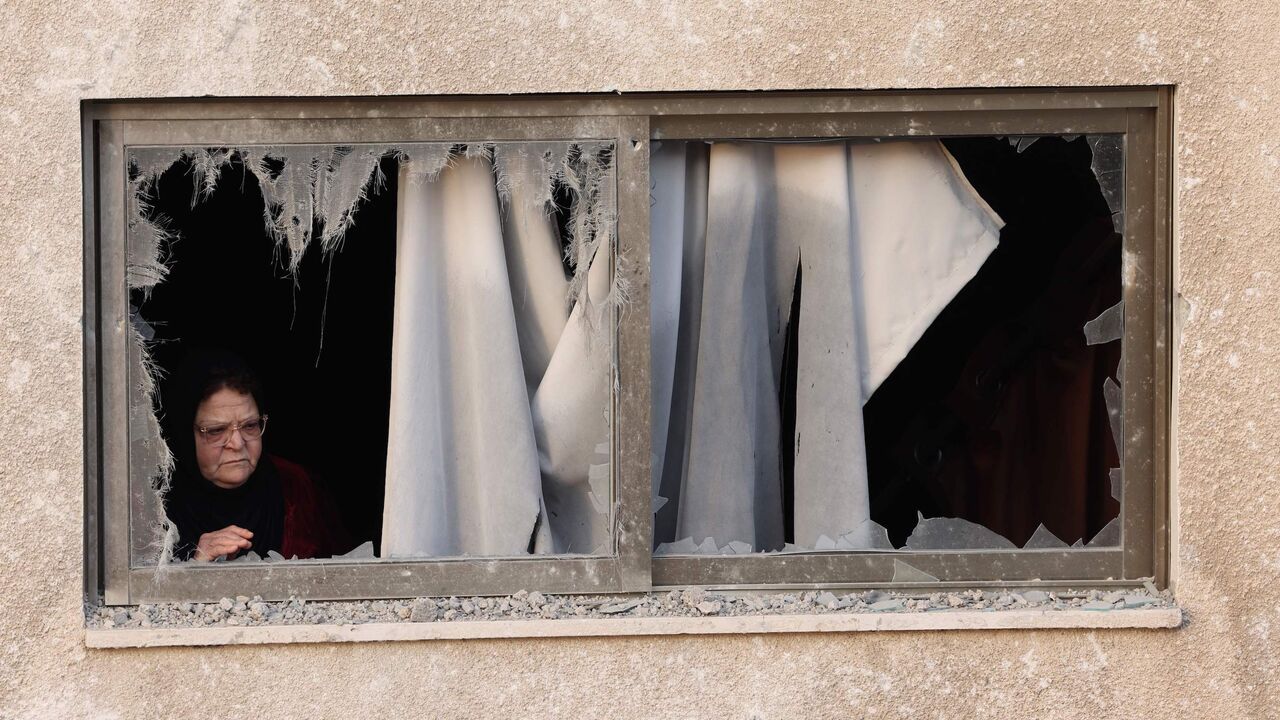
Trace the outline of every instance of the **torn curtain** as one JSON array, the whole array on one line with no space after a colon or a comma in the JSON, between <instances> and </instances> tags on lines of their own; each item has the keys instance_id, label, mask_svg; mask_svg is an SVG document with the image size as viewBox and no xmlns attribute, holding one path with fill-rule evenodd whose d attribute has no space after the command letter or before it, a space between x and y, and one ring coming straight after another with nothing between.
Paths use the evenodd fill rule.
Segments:
<instances>
[{"instance_id":1,"label":"torn curtain","mask_svg":"<svg viewBox=\"0 0 1280 720\"><path fill-rule=\"evenodd\" d=\"M873 547L877 541L869 515L861 410L864 402L995 247L1001 221L972 190L939 142L779 144L666 143L652 153L651 284L654 507L670 501L658 518L658 539L691 538L740 551L782 548L780 370L787 327L798 322L794 463L794 533L803 546ZM529 552L606 552L609 539L609 394L611 347L590 329L602 327L610 284L608 256L598 251L587 275L586 302L565 310L566 281L555 223L545 211L543 177L495 177L488 159L471 157L426 180L407 162L400 175L390 428L382 542L384 556L520 555ZM796 294L796 271L803 271L803 290Z\"/></svg>"},{"instance_id":2,"label":"torn curtain","mask_svg":"<svg viewBox=\"0 0 1280 720\"><path fill-rule=\"evenodd\" d=\"M794 451L794 536L801 547L870 548L882 542L870 520L861 406L996 247L1002 221L973 190L943 146L934 140L876 143L665 143L654 151L651 166L654 195L651 212L654 435L654 490L657 540L685 539L726 552L780 549L784 546L784 512L780 471L782 447L780 375L787 327L797 322Z\"/></svg>"},{"instance_id":3,"label":"torn curtain","mask_svg":"<svg viewBox=\"0 0 1280 720\"><path fill-rule=\"evenodd\" d=\"M547 206L551 184L540 149L533 162L512 162L502 154L524 152L520 147L498 145L493 158L501 172L485 157L460 159L435 175L415 170L412 159L401 166L399 188L391 395L382 556L506 556L530 553L607 552L609 525L609 391L611 344L592 333L601 326L611 279L606 241L591 264L585 290L592 302L566 306L568 288L557 225Z\"/></svg>"}]
</instances>

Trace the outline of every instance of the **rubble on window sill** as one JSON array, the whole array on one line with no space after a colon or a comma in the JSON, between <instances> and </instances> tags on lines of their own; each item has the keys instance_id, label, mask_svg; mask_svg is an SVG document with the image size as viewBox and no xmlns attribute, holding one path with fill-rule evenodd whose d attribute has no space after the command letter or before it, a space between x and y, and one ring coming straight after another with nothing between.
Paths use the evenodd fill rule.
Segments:
<instances>
[{"instance_id":1,"label":"rubble on window sill","mask_svg":"<svg viewBox=\"0 0 1280 720\"><path fill-rule=\"evenodd\" d=\"M86 627L92 631L119 628L176 628L479 622L487 621L634 618L679 618L862 614L876 615L970 611L1007 611L1012 610L1105 612L1142 609L1167 609L1176 607L1168 591L1159 592L1148 581L1143 588L1070 592L994 590L943 591L927 593L871 591L840 593L830 591L723 593L696 588L632 596L600 596L552 595L523 591L510 596L326 602L295 599L268 603L259 597L223 598L217 603L169 603L124 607L86 606Z\"/></svg>"}]
</instances>

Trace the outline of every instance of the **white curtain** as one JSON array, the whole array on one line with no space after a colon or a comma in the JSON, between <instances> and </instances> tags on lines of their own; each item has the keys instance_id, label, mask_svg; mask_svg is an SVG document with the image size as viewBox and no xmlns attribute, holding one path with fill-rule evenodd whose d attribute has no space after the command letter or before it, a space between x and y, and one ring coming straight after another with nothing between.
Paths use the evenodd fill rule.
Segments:
<instances>
[{"instance_id":1,"label":"white curtain","mask_svg":"<svg viewBox=\"0 0 1280 720\"><path fill-rule=\"evenodd\" d=\"M654 510L670 502L658 515L657 536L733 552L782 548L780 373L787 326L798 322L794 493L795 541L803 547L874 547L880 541L869 518L861 407L996 245L1001 221L978 197L939 142L882 143L667 143L652 153L651 284ZM493 153L502 177L488 157L461 159L434 176L406 162L400 172L390 420L382 556L506 556L537 553L608 553L612 506L609 459L611 346L604 332L611 267L603 250L590 265L585 284L590 302L567 305L560 239L545 202L550 181L541 151L513 163L501 144ZM790 317L797 268L804 270L798 317Z\"/></svg>"},{"instance_id":2,"label":"white curtain","mask_svg":"<svg viewBox=\"0 0 1280 720\"><path fill-rule=\"evenodd\" d=\"M657 537L722 552L780 549L784 544L780 470L781 428L779 385L787 324L798 321L794 490L795 544L811 548L865 548L883 545L870 518L861 407L948 302L968 282L995 247L1002 221L978 196L940 142L903 141L879 143L828 142L803 144L723 143L666 143L654 151L651 168L654 190L651 214L655 506L676 503L658 516ZM797 267L803 267L798 319L790 317Z\"/></svg>"},{"instance_id":3,"label":"white curtain","mask_svg":"<svg viewBox=\"0 0 1280 720\"><path fill-rule=\"evenodd\" d=\"M509 556L535 552L586 553L608 551L610 500L608 416L611 345L592 336L591 328L600 327L610 282L609 262L593 262L587 277L592 310L578 303L569 311L559 235L544 200L551 182L539 148L534 162L506 163L510 174L497 180L487 157L459 159L436 176L404 162L399 179L391 402L382 544L382 556ZM498 146L494 154L523 152L519 147ZM587 311L598 314L593 323L581 322Z\"/></svg>"}]
</instances>

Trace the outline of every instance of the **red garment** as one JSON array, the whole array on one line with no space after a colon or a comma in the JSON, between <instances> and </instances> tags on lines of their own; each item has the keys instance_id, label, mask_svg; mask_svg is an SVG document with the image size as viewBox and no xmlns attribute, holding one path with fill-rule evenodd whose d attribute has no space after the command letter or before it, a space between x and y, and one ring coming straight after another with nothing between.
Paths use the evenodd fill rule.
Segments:
<instances>
[{"instance_id":1,"label":"red garment","mask_svg":"<svg viewBox=\"0 0 1280 720\"><path fill-rule=\"evenodd\" d=\"M349 551L353 545L329 496L312 479L303 466L269 454L269 459L276 468L280 478L285 508L284 527L281 554L290 559L326 558Z\"/></svg>"}]
</instances>

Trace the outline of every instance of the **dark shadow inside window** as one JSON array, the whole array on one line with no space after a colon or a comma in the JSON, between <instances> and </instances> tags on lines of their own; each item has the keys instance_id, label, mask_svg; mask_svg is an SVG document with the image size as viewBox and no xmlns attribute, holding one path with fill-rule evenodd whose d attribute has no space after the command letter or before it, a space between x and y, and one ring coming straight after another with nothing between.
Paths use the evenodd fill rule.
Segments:
<instances>
[{"instance_id":1,"label":"dark shadow inside window","mask_svg":"<svg viewBox=\"0 0 1280 720\"><path fill-rule=\"evenodd\" d=\"M1109 469L1120 466L1101 389L1106 376L1116 377L1121 343L1086 345L1082 325L1121 300L1121 243L1090 165L1091 153L1085 138L1044 137L1019 151L1004 138L963 138L944 141L971 183L1006 222L997 248L971 282L952 301L864 407L872 519L887 528L893 545L902 547L919 517L957 517L981 524L1022 547L1041 523L1064 542L1088 541L1119 513L1119 502L1112 497Z\"/></svg>"},{"instance_id":2,"label":"dark shadow inside window","mask_svg":"<svg viewBox=\"0 0 1280 720\"><path fill-rule=\"evenodd\" d=\"M382 160L387 184L360 205L355 223L338 249L325 257L316 241L308 249L295 276L290 275L264 225L263 201L254 177L236 160L222 170L215 193L194 203L189 161L181 161L168 170L150 192L155 216L164 218L179 238L167 247L168 277L152 289L148 298L135 291L131 301L155 333L152 355L163 376L171 375L192 347L225 347L245 359L261 378L271 419L264 440L264 452L301 464L332 497L354 542L380 542L386 458L394 289L397 174L394 160ZM165 383L161 378L159 403L163 415Z\"/></svg>"}]
</instances>

